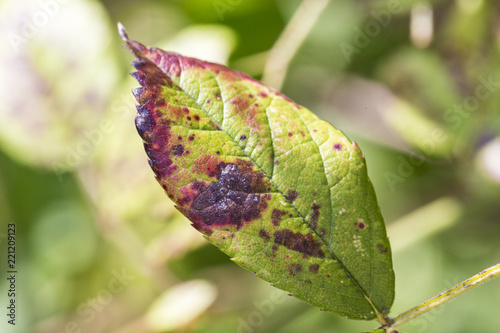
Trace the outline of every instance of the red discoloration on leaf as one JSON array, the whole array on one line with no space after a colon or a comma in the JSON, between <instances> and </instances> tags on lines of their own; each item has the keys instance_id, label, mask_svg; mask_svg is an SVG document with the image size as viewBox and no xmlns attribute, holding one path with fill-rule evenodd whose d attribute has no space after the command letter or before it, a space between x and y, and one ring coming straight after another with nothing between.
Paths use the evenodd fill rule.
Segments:
<instances>
[{"instance_id":1,"label":"red discoloration on leaf","mask_svg":"<svg viewBox=\"0 0 500 333\"><path fill-rule=\"evenodd\" d=\"M323 250L321 248L321 244L312 234L308 234L296 233L290 230L285 229L283 230L279 230L275 232L274 237L275 237L274 242L279 245L283 245L289 249L295 251L312 256L321 258L325 257Z\"/></svg>"}]
</instances>

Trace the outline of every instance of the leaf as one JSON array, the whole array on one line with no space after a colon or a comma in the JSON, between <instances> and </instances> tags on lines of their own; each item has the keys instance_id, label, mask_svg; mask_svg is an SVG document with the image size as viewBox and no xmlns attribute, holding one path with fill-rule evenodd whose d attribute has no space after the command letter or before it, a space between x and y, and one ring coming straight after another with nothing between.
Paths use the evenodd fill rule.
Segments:
<instances>
[{"instance_id":1,"label":"leaf","mask_svg":"<svg viewBox=\"0 0 500 333\"><path fill-rule=\"evenodd\" d=\"M390 247L372 186L368 178L364 158L358 146L345 137L343 133L278 92L243 74L219 65L145 46L129 38L121 26L119 32L136 58L132 63L138 71L132 74L142 86L132 91L138 101L136 127L143 140L150 164L159 182L176 206L209 241L233 258L236 263L298 298L321 308L355 319L382 319L389 311L394 295L394 281Z\"/></svg>"}]
</instances>

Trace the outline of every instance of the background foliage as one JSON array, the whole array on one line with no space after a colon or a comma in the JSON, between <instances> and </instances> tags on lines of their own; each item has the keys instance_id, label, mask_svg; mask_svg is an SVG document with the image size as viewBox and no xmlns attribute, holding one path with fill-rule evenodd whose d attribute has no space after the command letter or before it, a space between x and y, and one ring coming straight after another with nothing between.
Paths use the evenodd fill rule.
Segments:
<instances>
[{"instance_id":1,"label":"background foliage","mask_svg":"<svg viewBox=\"0 0 500 333\"><path fill-rule=\"evenodd\" d=\"M154 179L133 123L135 111L131 89L138 85L129 75L131 56L122 46L115 24L121 20L134 40L225 64L261 79L269 51L300 5L300 1L186 0L151 1L79 0L0 0L0 221L0 246L5 254L7 223L17 223L18 287L18 325L14 328L1 320L2 332L219 332L357 332L375 327L373 323L351 321L319 310L287 296L233 264L198 234L173 206ZM331 1L325 8L291 62L281 91L344 131L363 148L393 246L397 288L392 315L417 304L493 264L500 258L500 157L500 4L495 0L377 1ZM405 326L403 332L498 332L500 292L497 280ZM432 12L434 29L431 40L427 39L425 19ZM2 278L0 299L6 304L6 280ZM2 273L7 260L1 259Z\"/></svg>"}]
</instances>

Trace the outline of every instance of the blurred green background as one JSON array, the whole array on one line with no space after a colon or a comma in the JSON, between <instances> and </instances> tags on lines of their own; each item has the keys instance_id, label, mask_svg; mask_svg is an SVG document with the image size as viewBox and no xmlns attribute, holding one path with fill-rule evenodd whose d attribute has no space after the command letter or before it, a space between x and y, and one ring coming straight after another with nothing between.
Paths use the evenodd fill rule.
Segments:
<instances>
[{"instance_id":1,"label":"blurred green background","mask_svg":"<svg viewBox=\"0 0 500 333\"><path fill-rule=\"evenodd\" d=\"M0 189L1 305L2 310L1 332L65 333L70 332L217 332L356 332L376 328L376 323L353 321L319 310L285 295L232 263L199 235L174 208L154 179L134 125L135 103L130 90L138 85L129 75L131 54L123 48L115 24L122 21L133 40L224 64L266 81L339 128L362 147L393 246L397 287L392 316L424 301L500 260L500 2L493 0L361 0L357 1L233 0L185 0L142 1L90 0L0 0ZM404 326L402 332L500 332L500 281L494 281ZM17 326L7 325L6 236L8 222L17 224Z\"/></svg>"}]
</instances>

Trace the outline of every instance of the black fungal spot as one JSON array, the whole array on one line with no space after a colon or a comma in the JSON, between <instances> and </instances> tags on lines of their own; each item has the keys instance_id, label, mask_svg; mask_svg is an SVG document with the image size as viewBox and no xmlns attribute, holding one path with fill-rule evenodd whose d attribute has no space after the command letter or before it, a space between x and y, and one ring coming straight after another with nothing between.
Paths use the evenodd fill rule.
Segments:
<instances>
[{"instance_id":1,"label":"black fungal spot","mask_svg":"<svg viewBox=\"0 0 500 333\"><path fill-rule=\"evenodd\" d=\"M270 195L262 192L267 192L267 188L262 185L264 175L260 172L253 172L242 165L241 169L238 165L221 163L218 167L219 171L216 176L219 181L210 184L194 201L191 207L187 213L189 218L193 221L193 226L199 230L204 232L210 234L212 226L218 226L233 225L239 228L244 223L260 218L261 212L267 209L267 202L270 198Z\"/></svg>"},{"instance_id":2,"label":"black fungal spot","mask_svg":"<svg viewBox=\"0 0 500 333\"><path fill-rule=\"evenodd\" d=\"M181 156L184 152L184 147L180 144L177 145L172 148L172 153L176 156Z\"/></svg>"},{"instance_id":3,"label":"black fungal spot","mask_svg":"<svg viewBox=\"0 0 500 333\"><path fill-rule=\"evenodd\" d=\"M338 151L342 150L342 145L338 143L337 143L335 144L334 145L334 149Z\"/></svg>"},{"instance_id":4,"label":"black fungal spot","mask_svg":"<svg viewBox=\"0 0 500 333\"><path fill-rule=\"evenodd\" d=\"M245 134L243 134L242 136L241 134L240 141L241 141L245 140L247 138Z\"/></svg>"},{"instance_id":5,"label":"black fungal spot","mask_svg":"<svg viewBox=\"0 0 500 333\"><path fill-rule=\"evenodd\" d=\"M313 211L313 212L311 216L311 225L314 229L315 228L317 227L317 223L320 213L319 209L322 207L320 206L315 203L312 204L311 208Z\"/></svg>"},{"instance_id":6,"label":"black fungal spot","mask_svg":"<svg viewBox=\"0 0 500 333\"><path fill-rule=\"evenodd\" d=\"M382 254L384 254L388 252L387 246L386 248L383 244L379 243L377 243L376 248L377 246L378 251Z\"/></svg>"},{"instance_id":7,"label":"black fungal spot","mask_svg":"<svg viewBox=\"0 0 500 333\"><path fill-rule=\"evenodd\" d=\"M195 137L195 134L194 134L188 137L189 142L190 141L193 141Z\"/></svg>"},{"instance_id":8,"label":"black fungal spot","mask_svg":"<svg viewBox=\"0 0 500 333\"><path fill-rule=\"evenodd\" d=\"M280 224L281 220L281 219L285 214L286 216L286 212L278 209L273 209L272 213L271 220L273 224L273 225L277 226Z\"/></svg>"},{"instance_id":9,"label":"black fungal spot","mask_svg":"<svg viewBox=\"0 0 500 333\"><path fill-rule=\"evenodd\" d=\"M312 284L312 283L310 279L308 279L304 281L306 282L304 283L308 284Z\"/></svg>"},{"instance_id":10,"label":"black fungal spot","mask_svg":"<svg viewBox=\"0 0 500 333\"><path fill-rule=\"evenodd\" d=\"M295 251L312 256L322 258L325 256L323 251L321 248L321 243L315 239L312 234L308 234L296 233L290 230L285 229L276 231L274 235L274 242L277 244L282 245L291 250Z\"/></svg>"},{"instance_id":11,"label":"black fungal spot","mask_svg":"<svg viewBox=\"0 0 500 333\"><path fill-rule=\"evenodd\" d=\"M259 235L260 237L265 239L267 242L270 238L270 236L264 229L260 229L259 231Z\"/></svg>"},{"instance_id":12,"label":"black fungal spot","mask_svg":"<svg viewBox=\"0 0 500 333\"><path fill-rule=\"evenodd\" d=\"M360 229L364 229L365 228L365 224L362 222L358 222L358 226Z\"/></svg>"},{"instance_id":13,"label":"black fungal spot","mask_svg":"<svg viewBox=\"0 0 500 333\"><path fill-rule=\"evenodd\" d=\"M311 264L313 265L309 266L309 272L314 273L314 274L317 273L320 267L319 264Z\"/></svg>"},{"instance_id":14,"label":"black fungal spot","mask_svg":"<svg viewBox=\"0 0 500 333\"><path fill-rule=\"evenodd\" d=\"M191 116L190 118L188 115L187 120L191 121Z\"/></svg>"},{"instance_id":15,"label":"black fungal spot","mask_svg":"<svg viewBox=\"0 0 500 333\"><path fill-rule=\"evenodd\" d=\"M220 151L216 151L216 154L219 155L220 155Z\"/></svg>"},{"instance_id":16,"label":"black fungal spot","mask_svg":"<svg viewBox=\"0 0 500 333\"><path fill-rule=\"evenodd\" d=\"M199 121L200 119L199 115L196 115L194 116L195 120Z\"/></svg>"},{"instance_id":17,"label":"black fungal spot","mask_svg":"<svg viewBox=\"0 0 500 333\"><path fill-rule=\"evenodd\" d=\"M178 140L181 141L182 141L183 137L182 139L182 136L178 136Z\"/></svg>"},{"instance_id":18,"label":"black fungal spot","mask_svg":"<svg viewBox=\"0 0 500 333\"><path fill-rule=\"evenodd\" d=\"M295 191L288 191L286 195L285 194L285 198L289 201L292 202L296 200L298 196L298 193Z\"/></svg>"}]
</instances>

